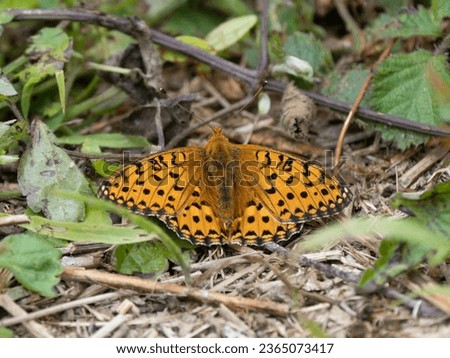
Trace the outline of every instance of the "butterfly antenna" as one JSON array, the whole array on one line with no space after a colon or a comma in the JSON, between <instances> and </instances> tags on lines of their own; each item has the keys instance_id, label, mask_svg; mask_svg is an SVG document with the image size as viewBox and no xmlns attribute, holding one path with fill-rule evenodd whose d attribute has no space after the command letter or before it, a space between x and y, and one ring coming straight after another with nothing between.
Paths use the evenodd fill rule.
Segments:
<instances>
[{"instance_id":1,"label":"butterfly antenna","mask_svg":"<svg viewBox=\"0 0 450 358\"><path fill-rule=\"evenodd\" d=\"M239 110L237 110L233 116L234 117L240 113L252 103L253 103L255 99L256 99L266 86L267 85L267 81L264 81L257 91L254 93L248 101L248 102L243 105Z\"/></svg>"},{"instance_id":2,"label":"butterfly antenna","mask_svg":"<svg viewBox=\"0 0 450 358\"><path fill-rule=\"evenodd\" d=\"M160 92L165 96L170 99L174 101L176 105L185 111L198 120L203 124L208 126L212 129L210 130L214 130L212 126L208 123L210 121L205 121L199 116L193 112L182 105L180 103L170 96L169 96L164 88L160 88Z\"/></svg>"},{"instance_id":3,"label":"butterfly antenna","mask_svg":"<svg viewBox=\"0 0 450 358\"><path fill-rule=\"evenodd\" d=\"M239 103L245 102L244 103L241 108L237 109L235 113L233 114L232 118L236 117L240 113L246 108L255 100L265 87L268 83L265 80L258 90L253 94L249 100L243 100ZM216 116L212 116L212 118L206 121L199 116L194 113L183 106L182 106L177 100L175 104L184 110L202 123L200 126L195 126L190 129L196 129L202 125L207 125L214 132L214 128L208 123L218 118ZM166 90L160 87L160 92L168 98L175 101L175 99L171 97L167 94ZM229 106L233 108L233 105Z\"/></svg>"}]
</instances>

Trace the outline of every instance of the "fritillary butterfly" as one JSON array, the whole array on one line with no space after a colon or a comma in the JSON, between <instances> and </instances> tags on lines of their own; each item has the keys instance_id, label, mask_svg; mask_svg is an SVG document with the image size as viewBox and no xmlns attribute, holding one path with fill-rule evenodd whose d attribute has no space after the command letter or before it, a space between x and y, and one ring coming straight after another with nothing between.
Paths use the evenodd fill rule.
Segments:
<instances>
[{"instance_id":1,"label":"fritillary butterfly","mask_svg":"<svg viewBox=\"0 0 450 358\"><path fill-rule=\"evenodd\" d=\"M205 147L192 147L178 148L157 153L124 167L101 184L99 191L99 196L127 207L134 212L157 217L182 238L200 245L230 244L257 245L284 240L300 231L304 222L336 214L349 204L352 192L336 178L329 175L319 166L299 157L257 145L240 145L230 143L220 128L215 130Z\"/></svg>"}]
</instances>

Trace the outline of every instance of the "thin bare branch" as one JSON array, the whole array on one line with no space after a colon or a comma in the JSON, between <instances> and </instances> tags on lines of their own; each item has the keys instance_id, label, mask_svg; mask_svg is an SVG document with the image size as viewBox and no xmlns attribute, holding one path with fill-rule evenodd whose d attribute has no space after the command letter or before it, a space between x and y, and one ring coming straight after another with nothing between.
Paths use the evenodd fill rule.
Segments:
<instances>
[{"instance_id":1,"label":"thin bare branch","mask_svg":"<svg viewBox=\"0 0 450 358\"><path fill-rule=\"evenodd\" d=\"M137 39L141 37L143 31L151 33L152 41L164 47L179 52L219 70L250 85L254 83L257 76L257 71L248 69L215 56L198 48L188 45L158 31L142 26L137 26L143 24L135 18L125 18L92 11L68 9L14 9L6 12L14 16L14 21L39 20L47 21L56 20L63 20L83 22L94 24L120 31ZM396 116L381 113L367 109L359 108L356 114L360 118L400 128L430 135L450 137L450 131L434 126L415 122ZM318 104L342 113L348 113L351 109L351 104L335 100L317 93L306 91L301 91ZM283 93L287 83L275 80L269 80L265 90Z\"/></svg>"}]
</instances>

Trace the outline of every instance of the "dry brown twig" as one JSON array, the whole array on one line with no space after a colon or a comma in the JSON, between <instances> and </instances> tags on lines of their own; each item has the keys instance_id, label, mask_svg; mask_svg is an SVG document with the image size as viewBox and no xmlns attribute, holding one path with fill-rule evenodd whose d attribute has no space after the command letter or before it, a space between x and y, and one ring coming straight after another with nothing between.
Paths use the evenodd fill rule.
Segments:
<instances>
[{"instance_id":1,"label":"dry brown twig","mask_svg":"<svg viewBox=\"0 0 450 358\"><path fill-rule=\"evenodd\" d=\"M3 307L7 312L13 316L20 317L26 315L26 311L25 311L18 305L6 294L2 294L0 297L0 307ZM33 337L42 338L51 338L53 337L44 326L32 320L22 322L25 328ZM0 326L4 326L1 324L0 322Z\"/></svg>"},{"instance_id":2,"label":"dry brown twig","mask_svg":"<svg viewBox=\"0 0 450 358\"><path fill-rule=\"evenodd\" d=\"M6 318L0 321L0 326L6 327L18 324L50 315L56 314L72 308L95 303L109 300L113 300L129 294L130 293L118 292L113 292L109 293L93 296L87 297L72 301L67 302L30 313L25 312L21 314L11 318Z\"/></svg>"},{"instance_id":3,"label":"dry brown twig","mask_svg":"<svg viewBox=\"0 0 450 358\"><path fill-rule=\"evenodd\" d=\"M340 132L336 146L335 155L335 160L334 165L336 166L339 161L341 157L344 141L345 135L350 125L352 118L356 115L359 105L364 97L366 93L374 74L374 70L390 53L392 48L395 43L395 40L391 40L386 48L380 56L378 60L371 66L370 72L362 86L349 112Z\"/></svg>"},{"instance_id":4,"label":"dry brown twig","mask_svg":"<svg viewBox=\"0 0 450 358\"><path fill-rule=\"evenodd\" d=\"M228 295L206 290L183 286L171 283L165 283L136 277L110 273L96 270L87 270L80 268L66 267L62 275L62 279L86 282L91 282L117 288L135 290L139 292L158 294L171 294L181 298L187 298L214 305L223 304L232 309L244 309L262 311L277 315L284 315L288 314L290 310L288 305L266 300L260 300L232 295Z\"/></svg>"}]
</instances>

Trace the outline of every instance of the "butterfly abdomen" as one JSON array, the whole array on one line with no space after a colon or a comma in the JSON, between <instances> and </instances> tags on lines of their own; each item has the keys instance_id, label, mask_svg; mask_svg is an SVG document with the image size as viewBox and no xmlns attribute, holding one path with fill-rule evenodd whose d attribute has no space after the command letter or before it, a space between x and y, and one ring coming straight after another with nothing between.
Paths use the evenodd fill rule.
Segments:
<instances>
[{"instance_id":1,"label":"butterfly abdomen","mask_svg":"<svg viewBox=\"0 0 450 358\"><path fill-rule=\"evenodd\" d=\"M205 190L209 192L209 196L219 203L217 207L217 214L222 220L227 227L230 224L236 215L235 199L236 195L236 178L239 172L239 164L238 152L220 132L215 132L213 136L205 148L206 158L203 170L205 182L204 184Z\"/></svg>"}]
</instances>

